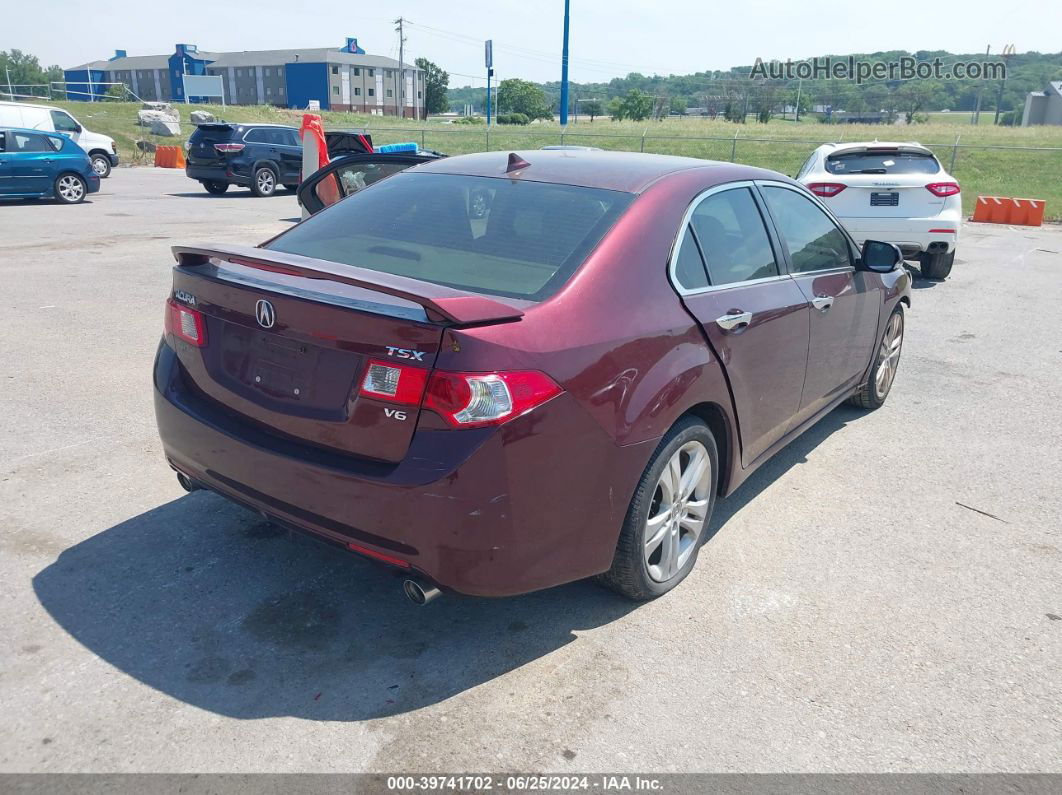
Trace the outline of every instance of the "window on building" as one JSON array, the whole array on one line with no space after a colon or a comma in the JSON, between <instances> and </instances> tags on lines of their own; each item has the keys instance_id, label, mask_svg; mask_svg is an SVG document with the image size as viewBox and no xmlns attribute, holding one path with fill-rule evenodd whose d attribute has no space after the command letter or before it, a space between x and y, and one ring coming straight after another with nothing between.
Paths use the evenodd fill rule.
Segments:
<instances>
[{"instance_id":1,"label":"window on building","mask_svg":"<svg viewBox=\"0 0 1062 795\"><path fill-rule=\"evenodd\" d=\"M331 68L331 73L334 75L338 75L339 71L339 70L338 66L333 65Z\"/></svg>"},{"instance_id":2,"label":"window on building","mask_svg":"<svg viewBox=\"0 0 1062 795\"><path fill-rule=\"evenodd\" d=\"M332 90L333 95L339 95L340 91L339 86L334 86L333 85Z\"/></svg>"},{"instance_id":3,"label":"window on building","mask_svg":"<svg viewBox=\"0 0 1062 795\"><path fill-rule=\"evenodd\" d=\"M389 79L392 78L392 70L385 70L385 78Z\"/></svg>"},{"instance_id":4,"label":"window on building","mask_svg":"<svg viewBox=\"0 0 1062 795\"><path fill-rule=\"evenodd\" d=\"M422 91L418 91L417 94L418 99L422 99L423 93L422 95Z\"/></svg>"},{"instance_id":5,"label":"window on building","mask_svg":"<svg viewBox=\"0 0 1062 795\"><path fill-rule=\"evenodd\" d=\"M354 76L360 76L361 72L360 68L356 67L354 69L353 67L353 72Z\"/></svg>"},{"instance_id":6,"label":"window on building","mask_svg":"<svg viewBox=\"0 0 1062 795\"><path fill-rule=\"evenodd\" d=\"M368 75L369 77L373 77L375 76L375 72L374 69L368 69Z\"/></svg>"},{"instance_id":7,"label":"window on building","mask_svg":"<svg viewBox=\"0 0 1062 795\"><path fill-rule=\"evenodd\" d=\"M270 87L266 87L266 94L267 96L271 96L272 94L272 88Z\"/></svg>"},{"instance_id":8,"label":"window on building","mask_svg":"<svg viewBox=\"0 0 1062 795\"><path fill-rule=\"evenodd\" d=\"M354 90L354 95L356 96L360 96L361 94L361 88L359 87L355 87Z\"/></svg>"},{"instance_id":9,"label":"window on building","mask_svg":"<svg viewBox=\"0 0 1062 795\"><path fill-rule=\"evenodd\" d=\"M389 99L390 98L394 95L392 89L387 89L386 91L386 95Z\"/></svg>"},{"instance_id":10,"label":"window on building","mask_svg":"<svg viewBox=\"0 0 1062 795\"><path fill-rule=\"evenodd\" d=\"M375 92L373 88L368 88L370 89L367 89L368 96L375 96Z\"/></svg>"}]
</instances>

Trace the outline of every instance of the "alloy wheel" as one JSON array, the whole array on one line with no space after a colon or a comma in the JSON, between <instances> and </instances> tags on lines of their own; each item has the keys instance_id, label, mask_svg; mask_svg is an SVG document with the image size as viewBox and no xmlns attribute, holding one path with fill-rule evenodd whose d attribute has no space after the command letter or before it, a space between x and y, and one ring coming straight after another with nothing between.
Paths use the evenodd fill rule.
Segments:
<instances>
[{"instance_id":1,"label":"alloy wheel","mask_svg":"<svg viewBox=\"0 0 1062 795\"><path fill-rule=\"evenodd\" d=\"M57 187L60 194L63 199L69 202L75 202L80 201L84 194L85 190L83 183L79 178L71 175L66 175L59 179Z\"/></svg>"},{"instance_id":2,"label":"alloy wheel","mask_svg":"<svg viewBox=\"0 0 1062 795\"><path fill-rule=\"evenodd\" d=\"M108 171L109 165L106 160L101 157L97 157L92 159L92 166L94 173L98 176L102 177L106 175Z\"/></svg>"},{"instance_id":3,"label":"alloy wheel","mask_svg":"<svg viewBox=\"0 0 1062 795\"><path fill-rule=\"evenodd\" d=\"M894 313L890 319L884 335L879 352L877 369L875 375L875 389L879 399L884 398L888 393L894 381L899 361L903 338L903 316L899 313Z\"/></svg>"},{"instance_id":4,"label":"alloy wheel","mask_svg":"<svg viewBox=\"0 0 1062 795\"><path fill-rule=\"evenodd\" d=\"M649 576L656 582L666 582L679 574L696 549L707 515L712 480L711 461L706 447L699 441L691 441L681 447L672 455L659 478L645 524L643 554Z\"/></svg>"},{"instance_id":5,"label":"alloy wheel","mask_svg":"<svg viewBox=\"0 0 1062 795\"><path fill-rule=\"evenodd\" d=\"M260 192L264 194L271 194L275 189L275 178L272 171L268 169L261 169L256 176L256 183Z\"/></svg>"}]
</instances>

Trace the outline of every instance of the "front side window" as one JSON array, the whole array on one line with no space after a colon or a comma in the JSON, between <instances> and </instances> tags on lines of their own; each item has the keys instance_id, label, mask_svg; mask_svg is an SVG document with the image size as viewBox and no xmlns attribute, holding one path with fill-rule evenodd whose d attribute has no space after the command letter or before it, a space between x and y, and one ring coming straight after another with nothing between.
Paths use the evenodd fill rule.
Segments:
<instances>
[{"instance_id":1,"label":"front side window","mask_svg":"<svg viewBox=\"0 0 1062 795\"><path fill-rule=\"evenodd\" d=\"M58 132L63 132L74 133L78 132L78 125L69 115L63 112L54 110L50 112L54 129Z\"/></svg>"},{"instance_id":2,"label":"front side window","mask_svg":"<svg viewBox=\"0 0 1062 795\"><path fill-rule=\"evenodd\" d=\"M709 196L697 205L691 217L691 223L705 260L711 285L718 286L776 276L779 271L764 223L750 189L745 187L726 190Z\"/></svg>"},{"instance_id":3,"label":"front side window","mask_svg":"<svg viewBox=\"0 0 1062 795\"><path fill-rule=\"evenodd\" d=\"M630 193L567 185L448 174L399 173L361 191L358 182L370 182L372 164L362 164L339 175L345 193L348 186L358 191L294 227L269 244L267 248L409 277L481 293L542 301L556 291L572 274L634 198Z\"/></svg>"},{"instance_id":4,"label":"front side window","mask_svg":"<svg viewBox=\"0 0 1062 795\"><path fill-rule=\"evenodd\" d=\"M776 226L789 251L792 272L807 272L852 266L851 254L846 236L822 210L809 198L793 190L769 186L762 189Z\"/></svg>"}]
</instances>

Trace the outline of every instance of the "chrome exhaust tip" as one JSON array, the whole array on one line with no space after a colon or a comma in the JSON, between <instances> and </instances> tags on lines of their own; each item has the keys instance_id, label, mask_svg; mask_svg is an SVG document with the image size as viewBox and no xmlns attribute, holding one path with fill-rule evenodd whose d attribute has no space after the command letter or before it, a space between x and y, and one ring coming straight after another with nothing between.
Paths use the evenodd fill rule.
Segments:
<instances>
[{"instance_id":1,"label":"chrome exhaust tip","mask_svg":"<svg viewBox=\"0 0 1062 795\"><path fill-rule=\"evenodd\" d=\"M190 493L200 489L201 487L187 476L181 472L177 472L177 478L179 483L184 490Z\"/></svg>"},{"instance_id":2,"label":"chrome exhaust tip","mask_svg":"<svg viewBox=\"0 0 1062 795\"><path fill-rule=\"evenodd\" d=\"M430 583L421 581L414 579L406 579L403 583L403 591L406 597L414 604L419 606L423 606L441 595L440 589Z\"/></svg>"}]
</instances>

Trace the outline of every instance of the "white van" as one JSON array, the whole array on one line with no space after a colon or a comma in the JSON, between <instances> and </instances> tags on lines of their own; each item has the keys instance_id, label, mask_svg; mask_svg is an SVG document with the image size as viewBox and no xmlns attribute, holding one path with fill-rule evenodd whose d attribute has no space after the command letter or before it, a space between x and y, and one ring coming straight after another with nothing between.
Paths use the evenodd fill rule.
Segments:
<instances>
[{"instance_id":1,"label":"white van","mask_svg":"<svg viewBox=\"0 0 1062 795\"><path fill-rule=\"evenodd\" d=\"M10 127L62 133L76 142L89 155L94 172L103 179L109 176L112 168L118 164L119 158L116 145L113 139L105 135L89 131L65 110L51 106L14 102L0 101L0 127Z\"/></svg>"}]
</instances>

